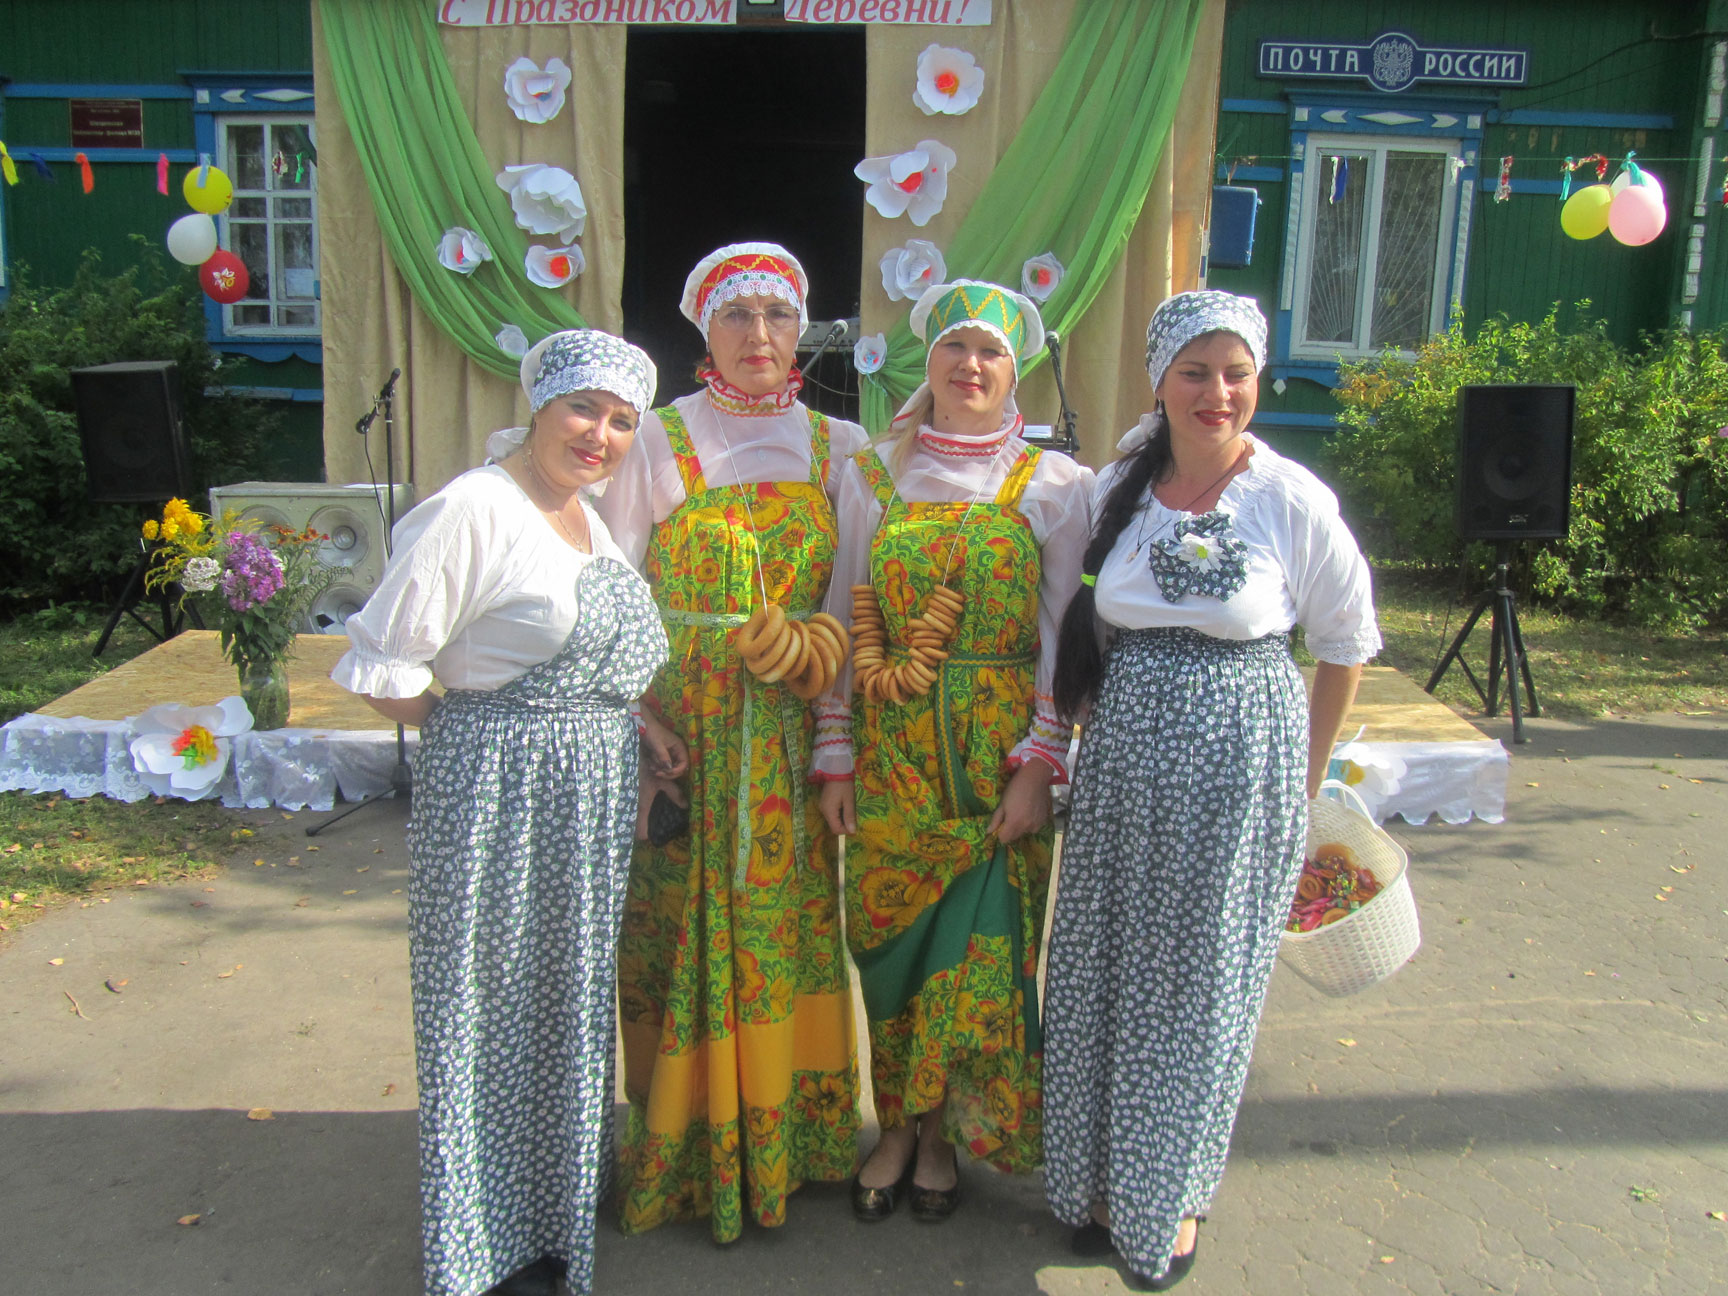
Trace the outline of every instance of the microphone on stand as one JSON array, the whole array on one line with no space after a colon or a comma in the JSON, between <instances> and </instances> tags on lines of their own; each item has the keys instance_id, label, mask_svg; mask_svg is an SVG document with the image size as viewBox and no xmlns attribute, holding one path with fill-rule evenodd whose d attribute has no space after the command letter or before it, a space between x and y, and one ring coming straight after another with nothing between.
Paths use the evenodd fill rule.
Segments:
<instances>
[{"instance_id":1,"label":"microphone on stand","mask_svg":"<svg viewBox=\"0 0 1728 1296\"><path fill-rule=\"evenodd\" d=\"M829 350L844 337L848 328L848 322L844 319L836 319L830 326L826 335L815 349L804 368L813 368L818 360Z\"/></svg>"},{"instance_id":2,"label":"microphone on stand","mask_svg":"<svg viewBox=\"0 0 1728 1296\"><path fill-rule=\"evenodd\" d=\"M399 367L393 369L370 410L356 422L355 430L358 435L365 436L381 410L392 398L395 385L402 372Z\"/></svg>"},{"instance_id":3,"label":"microphone on stand","mask_svg":"<svg viewBox=\"0 0 1728 1296\"><path fill-rule=\"evenodd\" d=\"M1067 399L1062 369L1061 337L1056 330L1048 330L1045 337L1045 344L1051 358L1053 374L1057 388L1060 406L1059 416L1052 440L1052 447L1074 456L1078 449L1077 428L1077 417Z\"/></svg>"}]
</instances>

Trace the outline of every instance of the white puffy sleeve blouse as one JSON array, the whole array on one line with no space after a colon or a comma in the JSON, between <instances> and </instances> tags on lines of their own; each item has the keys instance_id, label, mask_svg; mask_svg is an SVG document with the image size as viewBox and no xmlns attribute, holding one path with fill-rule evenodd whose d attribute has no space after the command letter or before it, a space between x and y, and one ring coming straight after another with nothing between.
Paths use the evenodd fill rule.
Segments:
<instances>
[{"instance_id":1,"label":"white puffy sleeve blouse","mask_svg":"<svg viewBox=\"0 0 1728 1296\"><path fill-rule=\"evenodd\" d=\"M385 699L419 696L435 679L446 688L493 690L558 654L578 617L577 576L597 555L627 561L605 526L586 504L594 554L581 554L560 538L508 473L495 464L465 472L401 519L393 532L393 553L380 582L363 609L345 624L351 646L332 670L331 679L350 691Z\"/></svg>"},{"instance_id":2,"label":"white puffy sleeve blouse","mask_svg":"<svg viewBox=\"0 0 1728 1296\"><path fill-rule=\"evenodd\" d=\"M1303 626L1307 650L1318 660L1341 665L1361 665L1381 649L1367 564L1340 513L1335 494L1307 469L1257 440L1247 468L1226 485L1216 508L1232 517L1234 534L1247 545L1247 581L1228 601L1191 594L1172 602L1164 598L1153 576L1147 555L1148 544L1175 536L1190 514L1165 507L1149 491L1119 537L1095 580L1096 613L1107 626L1130 629L1182 626L1222 639L1247 640ZM1126 461L1116 461L1098 475L1093 499L1096 513Z\"/></svg>"},{"instance_id":3,"label":"white puffy sleeve blouse","mask_svg":"<svg viewBox=\"0 0 1728 1296\"><path fill-rule=\"evenodd\" d=\"M1010 767L1017 768L1029 755L1041 758L1053 767L1060 782L1067 779L1071 729L1055 718L1052 688L1059 625L1078 582L1091 524L1092 470L1059 452L1042 453L1019 503L1041 549L1038 650L1032 723L1009 754ZM896 471L895 490L908 503L991 501L1027 444L1017 435L994 433L968 448L964 438L934 438L921 435L906 460ZM851 629L851 585L871 583L869 551L885 512L855 462L838 463L837 508L840 521L840 545L826 609ZM851 776L855 764L851 735L851 664L846 665L831 692L818 701L813 777L820 781Z\"/></svg>"}]
</instances>

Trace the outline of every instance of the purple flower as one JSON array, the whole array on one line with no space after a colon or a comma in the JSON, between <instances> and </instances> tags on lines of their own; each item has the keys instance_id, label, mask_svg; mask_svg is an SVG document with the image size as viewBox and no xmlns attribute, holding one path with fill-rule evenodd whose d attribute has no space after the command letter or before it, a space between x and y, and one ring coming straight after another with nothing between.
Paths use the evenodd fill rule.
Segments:
<instances>
[{"instance_id":1,"label":"purple flower","mask_svg":"<svg viewBox=\"0 0 1728 1296\"><path fill-rule=\"evenodd\" d=\"M231 532L226 536L227 562L228 569L221 581L222 591L232 609L237 612L246 612L267 601L283 588L285 582L281 563L266 542L254 535L243 532Z\"/></svg>"}]
</instances>

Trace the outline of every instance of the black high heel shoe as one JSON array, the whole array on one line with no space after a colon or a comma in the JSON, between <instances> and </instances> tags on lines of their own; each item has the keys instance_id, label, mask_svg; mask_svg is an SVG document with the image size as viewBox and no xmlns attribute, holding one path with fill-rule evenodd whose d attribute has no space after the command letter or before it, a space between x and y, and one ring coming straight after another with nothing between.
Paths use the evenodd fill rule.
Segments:
<instances>
[{"instance_id":1,"label":"black high heel shoe","mask_svg":"<svg viewBox=\"0 0 1728 1296\"><path fill-rule=\"evenodd\" d=\"M893 1214L900 1198L910 1189L916 1158L915 1144L899 1179L895 1184L880 1188L864 1187L861 1182L861 1171L855 1176L851 1186L852 1207L855 1217L864 1222L880 1222Z\"/></svg>"},{"instance_id":2,"label":"black high heel shoe","mask_svg":"<svg viewBox=\"0 0 1728 1296\"><path fill-rule=\"evenodd\" d=\"M1193 1268L1198 1249L1199 1235L1199 1225L1207 1220L1205 1215L1194 1216L1196 1227L1193 1245L1186 1253L1172 1256L1168 1266L1162 1274L1151 1277L1136 1275L1140 1290L1156 1292L1168 1291L1180 1283Z\"/></svg>"}]
</instances>

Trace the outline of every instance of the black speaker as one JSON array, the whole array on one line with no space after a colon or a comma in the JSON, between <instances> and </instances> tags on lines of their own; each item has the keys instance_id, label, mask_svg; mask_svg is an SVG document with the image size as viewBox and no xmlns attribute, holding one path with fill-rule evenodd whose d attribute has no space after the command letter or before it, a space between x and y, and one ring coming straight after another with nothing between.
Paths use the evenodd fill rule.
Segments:
<instances>
[{"instance_id":1,"label":"black speaker","mask_svg":"<svg viewBox=\"0 0 1728 1296\"><path fill-rule=\"evenodd\" d=\"M1575 388L1569 385L1470 385L1459 390L1457 533L1465 540L1503 540L1561 538L1568 532Z\"/></svg>"},{"instance_id":2,"label":"black speaker","mask_svg":"<svg viewBox=\"0 0 1728 1296\"><path fill-rule=\"evenodd\" d=\"M88 498L93 502L139 502L160 503L172 497L186 497L191 491L189 464L181 418L177 366L170 360L114 363L70 371L86 469Z\"/></svg>"}]
</instances>

